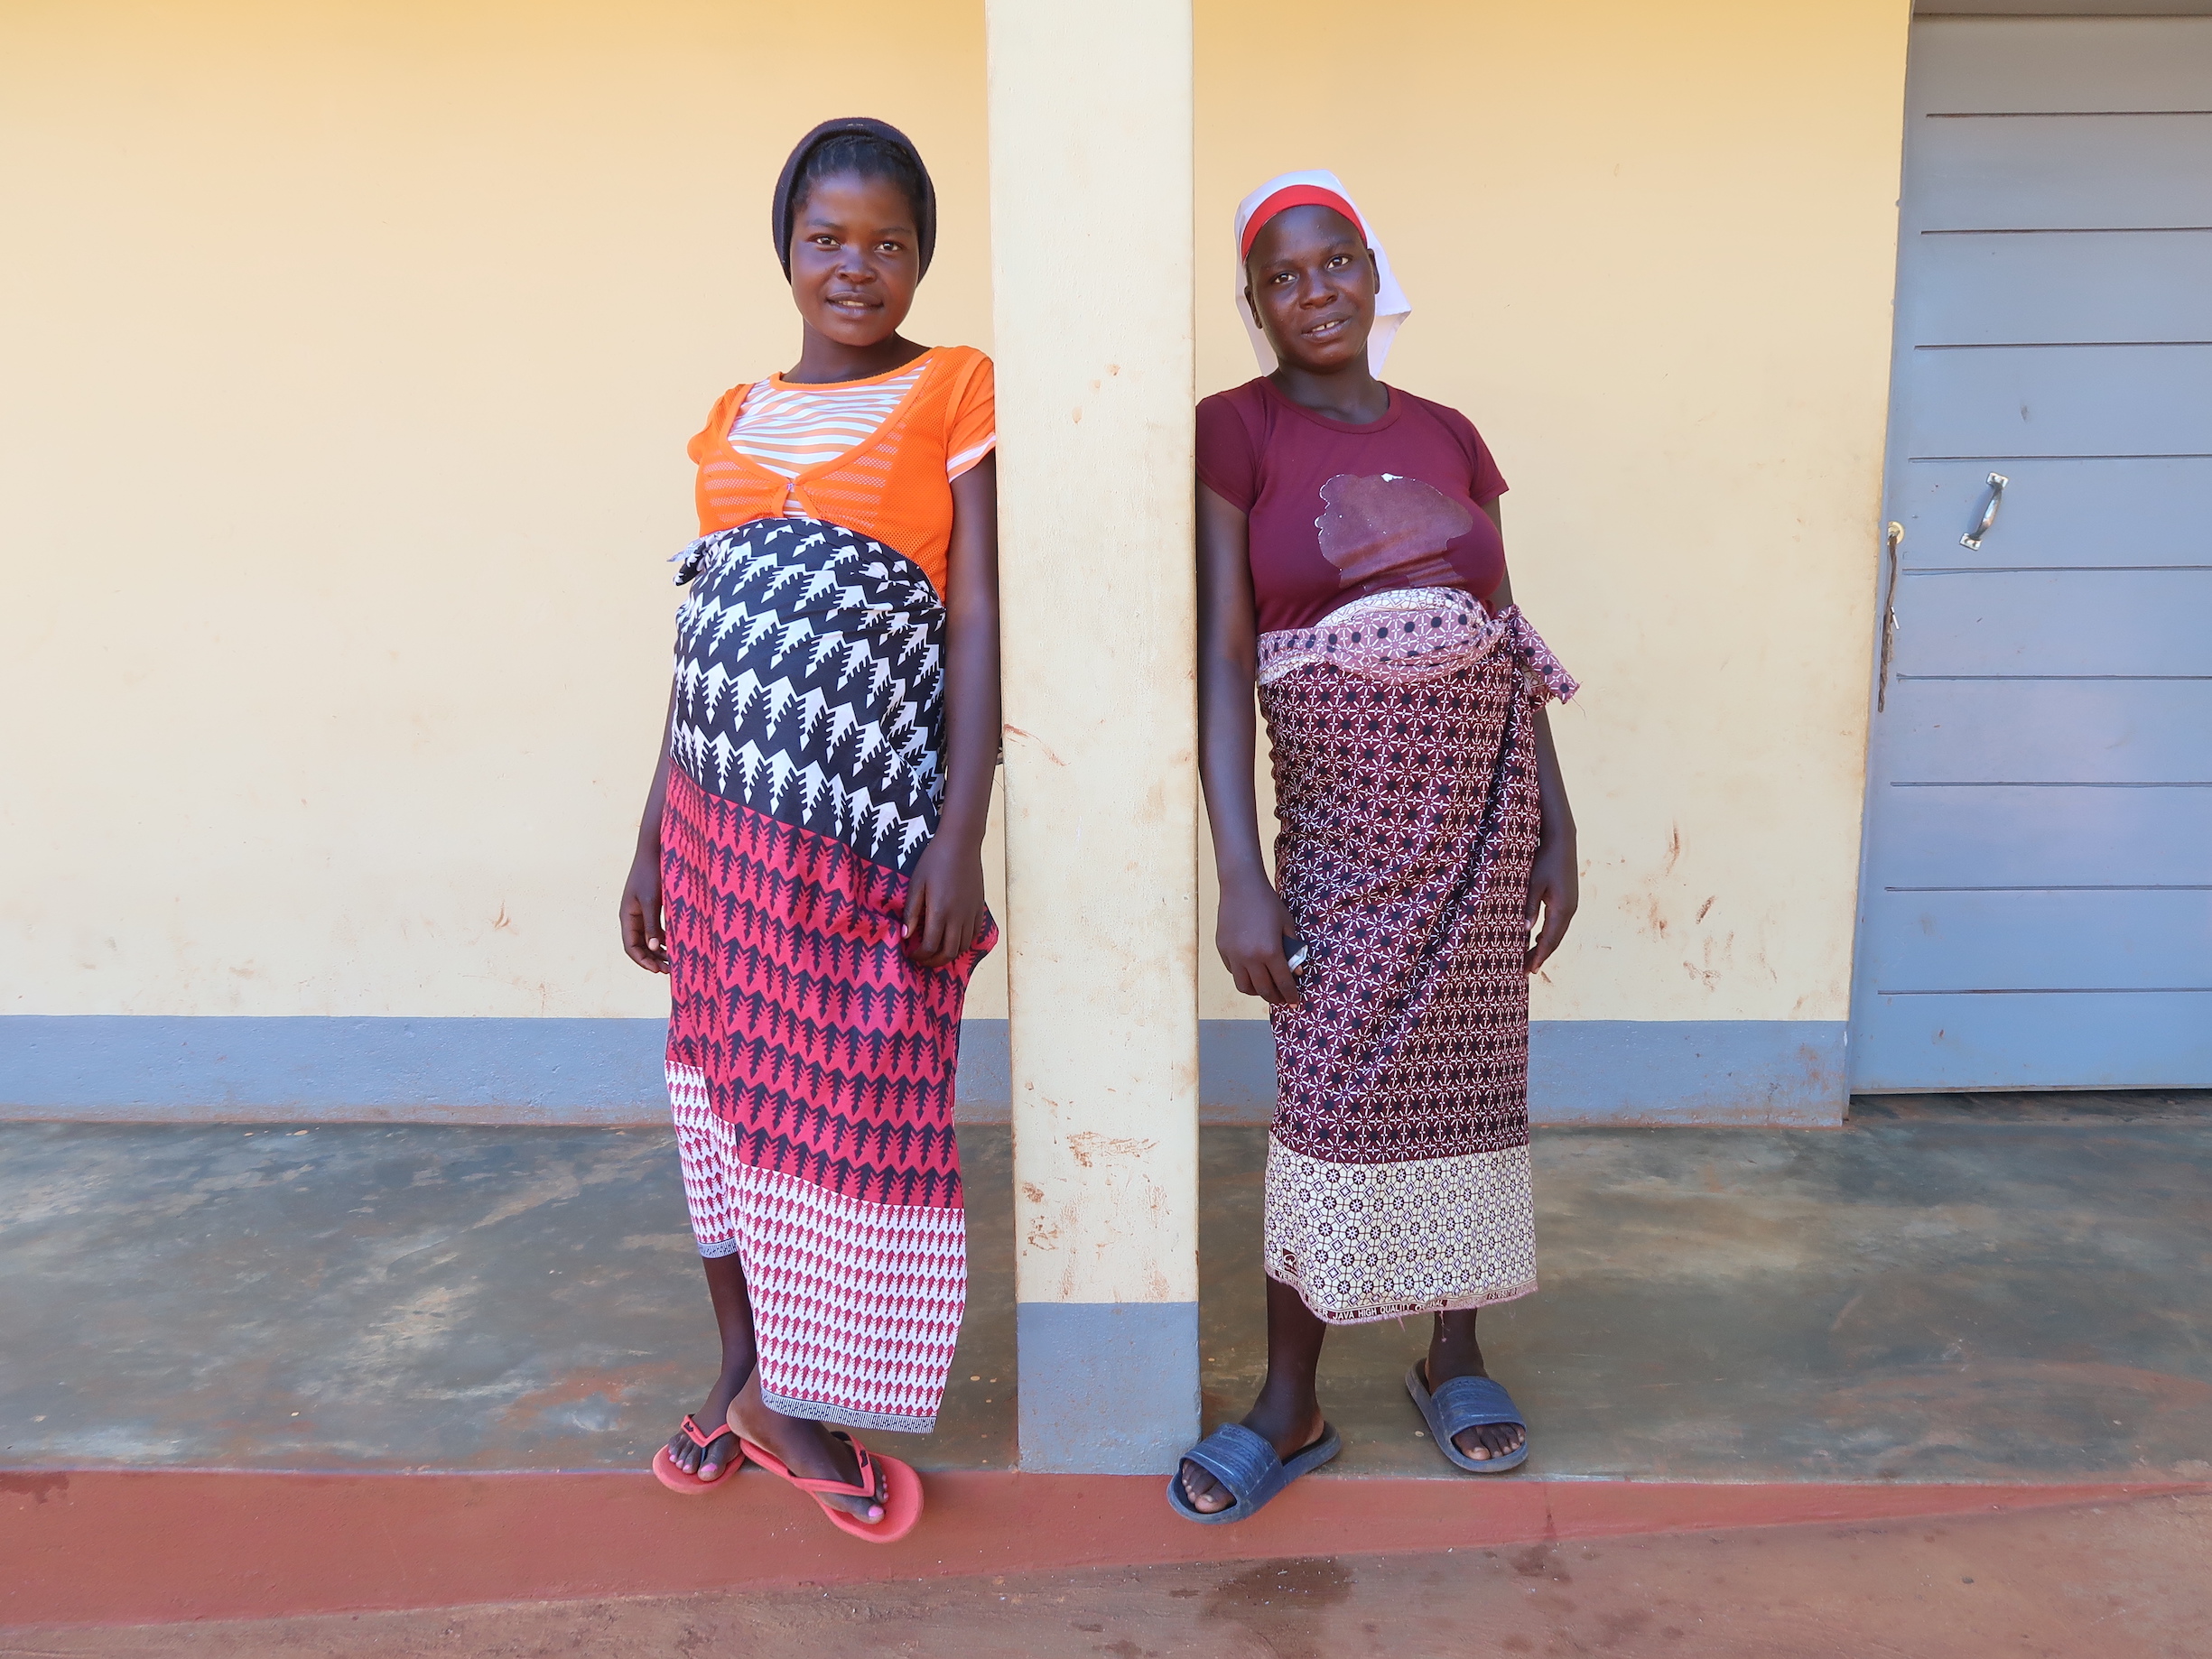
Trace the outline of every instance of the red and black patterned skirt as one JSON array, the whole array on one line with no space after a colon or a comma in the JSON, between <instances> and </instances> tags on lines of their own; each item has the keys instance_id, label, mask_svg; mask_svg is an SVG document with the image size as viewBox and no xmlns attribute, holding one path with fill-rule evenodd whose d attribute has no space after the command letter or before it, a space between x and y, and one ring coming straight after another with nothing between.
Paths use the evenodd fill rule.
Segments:
<instances>
[{"instance_id":1,"label":"red and black patterned skirt","mask_svg":"<svg viewBox=\"0 0 2212 1659\"><path fill-rule=\"evenodd\" d=\"M1536 1289L1527 1103L1529 882L1539 827L1533 718L1544 700L1576 689L1515 607L1494 618L1464 591L1427 589L1372 595L1342 607L1311 629L1266 634L1260 641L1260 703L1272 739L1278 818L1277 885L1311 953L1297 1006L1272 1010L1279 1087L1267 1172L1265 1266L1326 1321L1349 1323L1501 1302Z\"/></svg>"},{"instance_id":2,"label":"red and black patterned skirt","mask_svg":"<svg viewBox=\"0 0 2212 1659\"><path fill-rule=\"evenodd\" d=\"M865 1428L926 1432L933 1427L965 1304L965 1231L953 1107L961 1011L971 969L995 941L995 928L946 969L918 969L901 946L910 872L936 827L941 783L943 604L925 573L903 556L832 524L779 517L706 537L685 555L692 589L680 610L672 755L661 845L673 997L666 1068L692 1226L702 1256L740 1257L751 1301L764 1400L788 1414Z\"/></svg>"}]
</instances>

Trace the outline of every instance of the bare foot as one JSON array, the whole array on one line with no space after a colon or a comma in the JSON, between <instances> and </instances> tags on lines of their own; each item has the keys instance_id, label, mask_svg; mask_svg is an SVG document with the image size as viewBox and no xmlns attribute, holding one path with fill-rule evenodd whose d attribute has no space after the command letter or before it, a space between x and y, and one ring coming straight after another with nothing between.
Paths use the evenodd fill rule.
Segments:
<instances>
[{"instance_id":1,"label":"bare foot","mask_svg":"<svg viewBox=\"0 0 2212 1659\"><path fill-rule=\"evenodd\" d=\"M1242 1425L1267 1439L1284 1460L1322 1440L1327 1426L1317 1402L1308 1401L1302 1407L1287 1411L1271 1407L1264 1397L1242 1421ZM1179 1475L1186 1498L1201 1514L1215 1514L1232 1506L1237 1499L1212 1473L1186 1460L1180 1466Z\"/></svg>"},{"instance_id":2,"label":"bare foot","mask_svg":"<svg viewBox=\"0 0 2212 1659\"><path fill-rule=\"evenodd\" d=\"M668 1457L677 1469L709 1483L720 1478L729 1467L738 1461L738 1448L733 1433L714 1433L715 1423L727 1423L727 1413L750 1370L749 1362L745 1371L733 1376L727 1372L720 1376L692 1419L711 1439L703 1450L679 1428L667 1445Z\"/></svg>"},{"instance_id":3,"label":"bare foot","mask_svg":"<svg viewBox=\"0 0 2212 1659\"><path fill-rule=\"evenodd\" d=\"M857 1485L860 1475L850 1441L834 1437L826 1424L775 1412L764 1404L757 1370L748 1379L729 1407L726 1422L745 1439L776 1456L795 1477ZM837 1506L865 1523L878 1523L885 1515L888 1492L881 1466L878 1464L876 1490L870 1497L815 1494L823 1503Z\"/></svg>"},{"instance_id":4,"label":"bare foot","mask_svg":"<svg viewBox=\"0 0 2212 1659\"><path fill-rule=\"evenodd\" d=\"M1473 1426L1453 1436L1453 1444L1464 1455L1478 1461L1506 1456L1519 1450L1526 1441L1526 1428L1519 1424L1502 1423ZM1487 1376L1479 1348L1473 1343L1471 1332L1463 1344L1454 1344L1448 1358L1440 1359L1436 1346L1423 1361L1423 1380L1432 1395L1442 1383L1461 1376Z\"/></svg>"}]
</instances>

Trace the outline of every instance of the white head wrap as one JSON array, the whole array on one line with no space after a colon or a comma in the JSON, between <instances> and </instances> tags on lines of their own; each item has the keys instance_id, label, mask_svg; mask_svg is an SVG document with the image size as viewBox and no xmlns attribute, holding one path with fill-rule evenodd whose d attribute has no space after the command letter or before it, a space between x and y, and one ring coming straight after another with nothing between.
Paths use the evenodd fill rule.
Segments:
<instances>
[{"instance_id":1,"label":"white head wrap","mask_svg":"<svg viewBox=\"0 0 2212 1659\"><path fill-rule=\"evenodd\" d=\"M1342 201L1375 257L1379 279L1375 320L1368 339L1370 370L1380 378L1397 330L1411 313L1410 304L1398 283L1381 240L1334 173L1321 169L1282 173L1262 185L1241 201L1235 216L1236 275L1236 304L1264 375L1278 367L1278 358L1245 296L1247 283L1243 254L1246 227L1269 199L1285 191L1323 192ZM1303 205L1296 200L1284 206ZM1316 199L1307 193L1306 201Z\"/></svg>"}]
</instances>

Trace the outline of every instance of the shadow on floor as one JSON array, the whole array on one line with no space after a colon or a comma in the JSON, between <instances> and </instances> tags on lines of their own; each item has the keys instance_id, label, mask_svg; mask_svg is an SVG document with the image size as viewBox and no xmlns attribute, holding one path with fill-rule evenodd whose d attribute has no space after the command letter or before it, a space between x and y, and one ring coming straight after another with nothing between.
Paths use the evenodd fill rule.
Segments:
<instances>
[{"instance_id":1,"label":"shadow on floor","mask_svg":"<svg viewBox=\"0 0 2212 1659\"><path fill-rule=\"evenodd\" d=\"M1947 1122L1987 1125L2028 1123L2048 1125L2188 1123L2212 1125L2212 1089L2179 1090L2067 1090L1876 1095L1853 1096L1848 1109L1849 1123L1861 1126L1891 1122Z\"/></svg>"}]
</instances>

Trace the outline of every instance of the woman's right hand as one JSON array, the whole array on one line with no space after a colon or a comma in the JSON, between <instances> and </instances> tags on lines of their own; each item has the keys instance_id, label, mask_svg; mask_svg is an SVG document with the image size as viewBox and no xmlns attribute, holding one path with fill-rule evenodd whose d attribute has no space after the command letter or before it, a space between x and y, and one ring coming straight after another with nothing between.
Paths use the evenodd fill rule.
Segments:
<instances>
[{"instance_id":1,"label":"woman's right hand","mask_svg":"<svg viewBox=\"0 0 2212 1659\"><path fill-rule=\"evenodd\" d=\"M1223 883L1217 925L1217 948L1240 992L1261 997L1273 1006L1295 1006L1299 1000L1299 987L1284 953L1283 940L1294 931L1288 913L1273 886L1262 877Z\"/></svg>"},{"instance_id":2,"label":"woman's right hand","mask_svg":"<svg viewBox=\"0 0 2212 1659\"><path fill-rule=\"evenodd\" d=\"M660 861L657 849L641 847L626 880L619 904L619 923L624 950L634 962L651 972L667 974L670 968L664 924Z\"/></svg>"}]
</instances>

